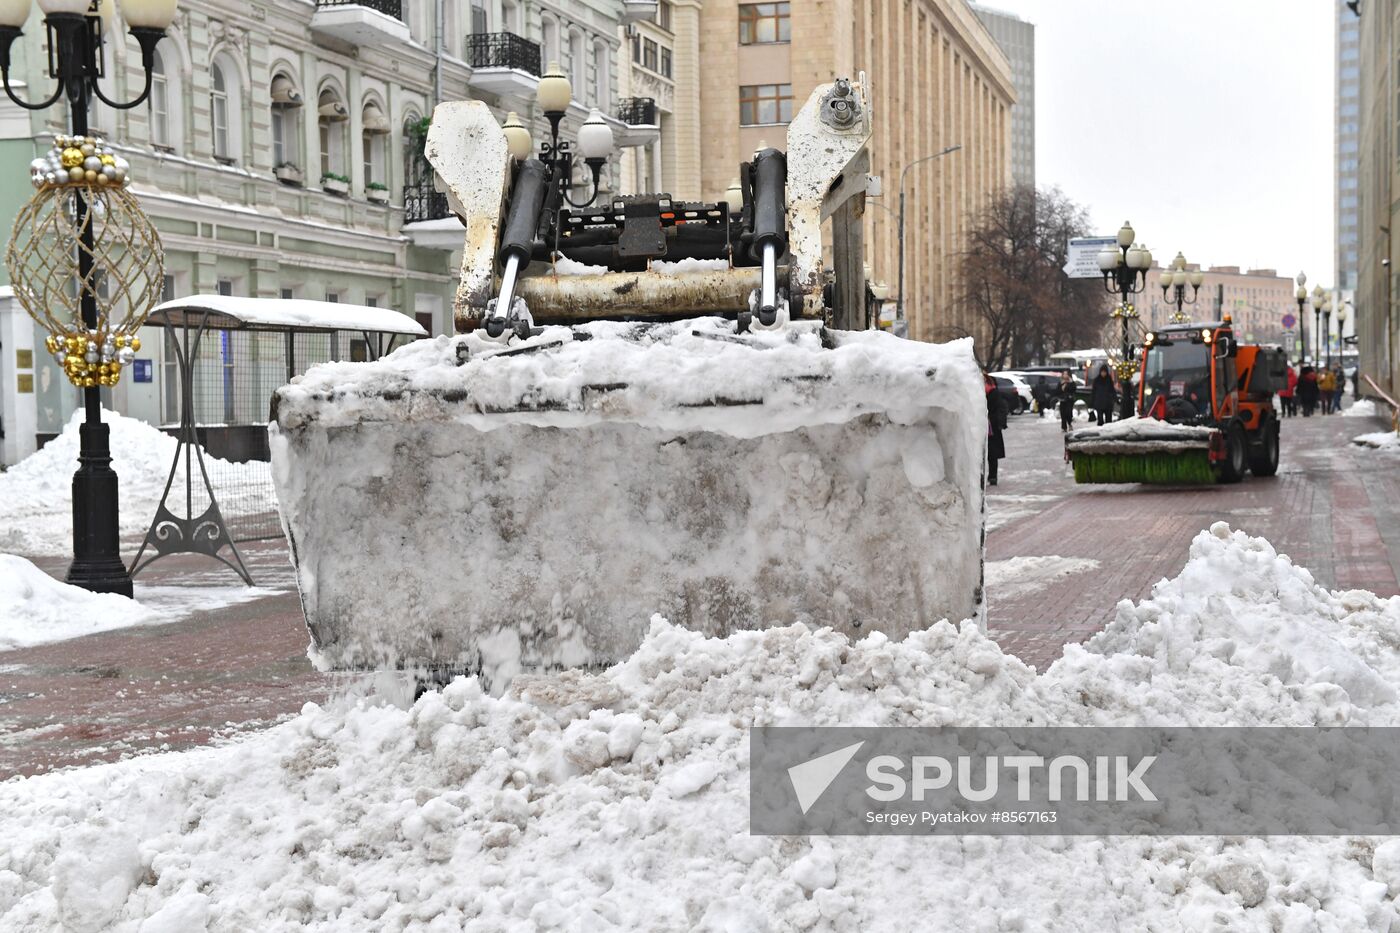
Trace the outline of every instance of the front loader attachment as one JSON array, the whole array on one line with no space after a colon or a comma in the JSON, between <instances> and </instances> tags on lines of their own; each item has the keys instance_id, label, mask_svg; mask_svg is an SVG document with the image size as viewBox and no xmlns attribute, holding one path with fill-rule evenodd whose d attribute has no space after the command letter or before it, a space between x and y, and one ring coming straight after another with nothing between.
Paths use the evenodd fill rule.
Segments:
<instances>
[{"instance_id":1,"label":"front loader attachment","mask_svg":"<svg viewBox=\"0 0 1400 933\"><path fill-rule=\"evenodd\" d=\"M897 638L938 621L979 617L981 600L982 473L986 428L980 375L968 340L940 346L905 341L882 332L833 332L817 322L792 322L781 330L738 335L731 320L706 318L662 324L606 322L550 327L508 348L478 333L418 342L375 364L323 364L275 394L272 433L275 480L316 662L323 669L406 668L442 673L483 672L495 688L517 671L604 664L626 657L640 642L654 613L710 635L803 621L859 638L876 631Z\"/></svg>"},{"instance_id":2,"label":"front loader attachment","mask_svg":"<svg viewBox=\"0 0 1400 933\"><path fill-rule=\"evenodd\" d=\"M1210 484L1218 480L1211 449L1219 432L1210 427L1174 424L1144 416L1074 431L1065 436L1066 458L1072 462L1076 484L1116 484L1133 483L1175 485Z\"/></svg>"}]
</instances>

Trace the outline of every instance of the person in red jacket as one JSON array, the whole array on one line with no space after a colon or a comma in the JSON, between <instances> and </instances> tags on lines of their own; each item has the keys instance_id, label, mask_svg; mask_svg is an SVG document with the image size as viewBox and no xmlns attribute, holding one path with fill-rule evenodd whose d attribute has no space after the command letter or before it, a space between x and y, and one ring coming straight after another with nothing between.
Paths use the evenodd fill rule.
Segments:
<instances>
[{"instance_id":1,"label":"person in red jacket","mask_svg":"<svg viewBox=\"0 0 1400 933\"><path fill-rule=\"evenodd\" d=\"M1287 373L1286 388L1278 392L1284 416L1288 417L1297 416L1297 404L1295 392L1298 380L1298 374L1291 364L1286 367Z\"/></svg>"}]
</instances>

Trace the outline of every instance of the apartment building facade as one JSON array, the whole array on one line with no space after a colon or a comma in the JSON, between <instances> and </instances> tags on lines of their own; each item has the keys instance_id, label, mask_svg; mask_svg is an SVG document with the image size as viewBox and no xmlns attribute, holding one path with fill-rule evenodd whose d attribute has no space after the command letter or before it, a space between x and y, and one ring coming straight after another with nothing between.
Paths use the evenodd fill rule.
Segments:
<instances>
[{"instance_id":1,"label":"apartment building facade","mask_svg":"<svg viewBox=\"0 0 1400 933\"><path fill-rule=\"evenodd\" d=\"M884 196L866 200L866 252L873 279L888 281L897 291L899 247L897 232L898 190L903 167L955 144L963 147L951 156L922 163L907 173L904 297L907 332L914 339L939 340L976 332L977 324L964 316L957 305L956 256L969 221L994 190L1011 183L1010 110L1016 99L1010 63L965 0L813 0L809 2L743 3L732 0L705 0L700 15L701 188L706 199L719 199L737 173L737 166L762 145L784 146L787 123L817 84L864 71L873 108L872 173L883 178Z\"/></svg>"},{"instance_id":2,"label":"apartment building facade","mask_svg":"<svg viewBox=\"0 0 1400 933\"><path fill-rule=\"evenodd\" d=\"M89 122L131 162L134 191L162 236L166 254L166 296L217 293L267 298L296 297L394 308L417 319L432 333L450 333L462 228L432 184L432 171L422 154L424 134L436 102L468 98L485 100L501 118L515 110L541 141L548 127L533 98L546 63L558 60L575 89L562 132L571 137L594 106L606 114L622 147L653 141L656 127L630 122L618 99L622 5L614 0L181 0L175 22L157 48L149 102L126 112L95 103ZM30 192L27 165L69 127L65 106L30 113L0 98L0 168L12 181L0 188L0 220L7 228ZM26 355L33 368L21 374L10 359L0 368L1 392L14 396L25 385L40 438L57 431L81 401L46 353ZM148 329L143 339L157 376L149 385L123 380L108 400L114 408L157 424L170 422L175 412L161 332ZM139 95L144 78L138 48L118 18L106 32L104 94L119 102ZM22 95L43 99L50 87L44 30L37 7L13 51L12 80ZM27 439L10 459L33 447Z\"/></svg>"}]
</instances>

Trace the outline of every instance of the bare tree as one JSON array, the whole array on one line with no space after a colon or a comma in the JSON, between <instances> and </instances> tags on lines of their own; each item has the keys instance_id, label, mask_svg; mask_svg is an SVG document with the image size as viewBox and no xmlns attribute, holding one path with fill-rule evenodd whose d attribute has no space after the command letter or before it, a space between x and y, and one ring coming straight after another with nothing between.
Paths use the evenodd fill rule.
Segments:
<instances>
[{"instance_id":1,"label":"bare tree","mask_svg":"<svg viewBox=\"0 0 1400 933\"><path fill-rule=\"evenodd\" d=\"M1064 274L1069 238L1090 235L1087 212L1058 190L1019 186L998 191L974 220L965 252L960 255L959 319L966 323L951 328L957 336L973 336L976 355L985 368L1018 367L1044 358L1059 349L1079 348L1095 344L1103 325L1108 299L1098 280L1071 280Z\"/></svg>"}]
</instances>

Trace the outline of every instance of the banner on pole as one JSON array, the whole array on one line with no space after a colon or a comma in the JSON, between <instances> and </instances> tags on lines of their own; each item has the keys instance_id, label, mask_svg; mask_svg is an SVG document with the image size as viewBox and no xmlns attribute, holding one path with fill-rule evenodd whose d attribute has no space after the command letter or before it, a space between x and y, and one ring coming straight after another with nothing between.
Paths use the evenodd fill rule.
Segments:
<instances>
[{"instance_id":1,"label":"banner on pole","mask_svg":"<svg viewBox=\"0 0 1400 933\"><path fill-rule=\"evenodd\" d=\"M1069 278L1099 278L1103 275L1098 264L1098 253L1106 247L1118 248L1116 236L1094 237L1072 238L1068 241L1068 260L1063 270Z\"/></svg>"}]
</instances>

